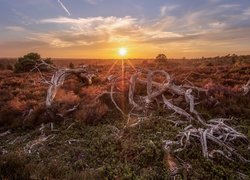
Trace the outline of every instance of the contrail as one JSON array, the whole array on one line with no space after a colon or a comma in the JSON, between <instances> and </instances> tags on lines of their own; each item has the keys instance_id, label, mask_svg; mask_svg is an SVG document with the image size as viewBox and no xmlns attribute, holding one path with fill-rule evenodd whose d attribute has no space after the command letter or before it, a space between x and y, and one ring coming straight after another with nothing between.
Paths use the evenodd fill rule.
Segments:
<instances>
[{"instance_id":1,"label":"contrail","mask_svg":"<svg viewBox=\"0 0 250 180\"><path fill-rule=\"evenodd\" d=\"M67 12L70 17L71 14L70 13L63 3L59 0L58 1L58 2L65 11L66 12Z\"/></svg>"}]
</instances>

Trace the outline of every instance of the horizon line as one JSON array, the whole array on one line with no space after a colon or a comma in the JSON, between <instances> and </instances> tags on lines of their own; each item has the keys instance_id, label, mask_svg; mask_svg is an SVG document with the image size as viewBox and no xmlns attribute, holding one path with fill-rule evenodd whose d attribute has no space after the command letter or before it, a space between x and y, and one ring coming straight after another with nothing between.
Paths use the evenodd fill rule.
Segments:
<instances>
[{"instance_id":1,"label":"horizon line","mask_svg":"<svg viewBox=\"0 0 250 180\"><path fill-rule=\"evenodd\" d=\"M78 60L117 60L121 59L128 60L134 59L135 60L147 59L148 60L155 59L155 57L145 58L141 57L129 58L92 58L84 57L86 58L66 57L49 57L45 56L47 57L41 57L44 58L49 58L57 60L65 60L69 59ZM250 56L250 54L243 54L227 53L229 54L222 55L208 56L186 57L184 56L179 58L177 57L168 57L167 55L167 59L195 59L208 58L223 57L235 55L238 56ZM18 56L12 57L14 56L11 56L7 57L0 57L0 59L17 59L23 56ZM160 54L165 54L163 53L162 53Z\"/></svg>"}]
</instances>

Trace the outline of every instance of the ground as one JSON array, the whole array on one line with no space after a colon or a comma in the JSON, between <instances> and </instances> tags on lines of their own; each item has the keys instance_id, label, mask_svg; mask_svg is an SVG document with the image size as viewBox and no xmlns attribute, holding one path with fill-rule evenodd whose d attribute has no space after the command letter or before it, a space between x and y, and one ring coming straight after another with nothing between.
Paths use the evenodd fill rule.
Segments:
<instances>
[{"instance_id":1,"label":"ground","mask_svg":"<svg viewBox=\"0 0 250 180\"><path fill-rule=\"evenodd\" d=\"M185 125L176 126L170 121L173 112L162 108L155 109L151 117L135 127L126 127L127 120L116 109L110 100L109 96L104 96L98 104L93 107L86 106L97 95L110 88L103 79L107 75L110 65L95 63L90 66L94 69L98 69L99 76L93 82L92 86L85 86L75 78L69 78L57 94L53 108L53 115L47 112L44 103L48 86L40 81L38 73L24 73L16 74L9 70L0 71L0 178L5 179L141 179L171 179L166 154L163 149L163 140L174 139L176 135ZM197 109L205 119L216 117L232 118L229 124L250 138L250 94L243 96L241 87L250 79L250 56L228 56L207 59L179 60L170 60L163 64L158 64L151 60L136 62L135 66L147 69L163 69L173 75L177 85L187 81L196 86L209 89L208 94L200 94L195 101L199 103ZM204 158L200 147L191 143L185 150L171 155L178 158L178 164L187 163L193 167L187 172L180 172L180 178L197 179L240 179L244 176L250 177L249 163L243 163L237 160L231 161L219 155L210 160ZM245 158L250 159L249 142L238 142L238 150ZM81 101L79 109L71 114L65 114L65 109L68 109ZM125 76L129 77L134 71L128 64L125 68ZM115 74L120 74L120 65L119 62L110 73ZM177 97L175 104L182 106ZM49 78L52 73L46 73ZM183 120L181 116L177 119Z\"/></svg>"}]
</instances>

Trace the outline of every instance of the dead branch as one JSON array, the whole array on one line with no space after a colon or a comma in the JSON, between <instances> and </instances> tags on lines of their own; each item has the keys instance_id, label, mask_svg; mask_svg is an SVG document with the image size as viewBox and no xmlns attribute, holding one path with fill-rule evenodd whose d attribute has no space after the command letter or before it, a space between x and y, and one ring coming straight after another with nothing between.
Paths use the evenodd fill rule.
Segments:
<instances>
[{"instance_id":1,"label":"dead branch","mask_svg":"<svg viewBox=\"0 0 250 180\"><path fill-rule=\"evenodd\" d=\"M247 83L245 85L244 84L242 88L243 90L243 95L247 95L249 93L250 89L250 78Z\"/></svg>"},{"instance_id":2,"label":"dead branch","mask_svg":"<svg viewBox=\"0 0 250 180\"><path fill-rule=\"evenodd\" d=\"M185 95L185 99L187 103L189 103L190 108L190 112L194 112L194 98L191 93L192 93L192 89L188 89L187 91L186 89Z\"/></svg>"},{"instance_id":3,"label":"dead branch","mask_svg":"<svg viewBox=\"0 0 250 180\"><path fill-rule=\"evenodd\" d=\"M127 124L126 122L126 127L135 127L144 122L144 121L149 119L149 117L145 116L141 116L137 114L135 114L129 113L128 115Z\"/></svg>"},{"instance_id":4,"label":"dead branch","mask_svg":"<svg viewBox=\"0 0 250 180\"><path fill-rule=\"evenodd\" d=\"M147 96L145 98L145 102L148 103L152 102L155 98L161 95L166 91L170 84L171 80L171 79L168 73L162 70L158 70L154 71L149 71L147 77ZM167 83L163 83L158 91L153 91L152 88L153 75L157 73L159 73L164 75L165 77L165 81L167 81Z\"/></svg>"},{"instance_id":5,"label":"dead branch","mask_svg":"<svg viewBox=\"0 0 250 180\"><path fill-rule=\"evenodd\" d=\"M137 73L133 75L132 75L130 79L129 94L128 99L129 97L129 102L134 108L142 110L141 109L141 107L134 101L135 87L138 76L138 73Z\"/></svg>"},{"instance_id":6,"label":"dead branch","mask_svg":"<svg viewBox=\"0 0 250 180\"><path fill-rule=\"evenodd\" d=\"M197 142L196 139L200 142L203 155L206 158L214 158L213 153L218 153L224 156L228 159L232 159L231 155L233 155L243 162L250 162L249 160L247 160L238 153L236 151L236 147L233 147L232 142L234 140L238 139L242 139L247 140L247 137L241 133L230 127L224 123L224 119L213 119L208 122L212 122L205 128L195 128L191 125L187 126L184 130L177 135L178 141L165 141L165 150L170 148L171 145L175 144L180 145L180 148L185 148L191 141L192 139L192 142ZM211 149L213 148L208 146L212 144L216 144L220 147L222 147L222 149Z\"/></svg>"},{"instance_id":7,"label":"dead branch","mask_svg":"<svg viewBox=\"0 0 250 180\"><path fill-rule=\"evenodd\" d=\"M46 106L49 107L50 107L56 95L58 88L63 85L65 78L69 76L70 75L77 75L75 76L80 77L82 78L80 79L87 80L87 84L92 84L92 79L94 76L95 75L91 74L88 73L86 68L71 69L67 69L68 68L64 69L60 69L55 72L50 81L50 85L47 92L46 102Z\"/></svg>"},{"instance_id":8,"label":"dead branch","mask_svg":"<svg viewBox=\"0 0 250 180\"><path fill-rule=\"evenodd\" d=\"M24 152L31 154L33 152L37 150L38 149L34 149L38 146L41 145L48 140L50 140L54 138L56 136L54 135L50 135L48 136L42 135L37 139L33 140L27 143L27 144L24 148Z\"/></svg>"},{"instance_id":9,"label":"dead branch","mask_svg":"<svg viewBox=\"0 0 250 180\"><path fill-rule=\"evenodd\" d=\"M199 92L205 92L209 91L206 89L194 86L192 86L184 84L184 85L181 87L186 88L194 90L197 90Z\"/></svg>"},{"instance_id":10,"label":"dead branch","mask_svg":"<svg viewBox=\"0 0 250 180\"><path fill-rule=\"evenodd\" d=\"M8 130L2 133L0 133L0 137L3 137L11 133L10 130Z\"/></svg>"},{"instance_id":11,"label":"dead branch","mask_svg":"<svg viewBox=\"0 0 250 180\"><path fill-rule=\"evenodd\" d=\"M185 116L188 120L192 121L190 120L194 120L194 118L184 110L181 108L174 105L167 100L163 94L162 96L164 103L168 109L173 110L180 115Z\"/></svg>"},{"instance_id":12,"label":"dead branch","mask_svg":"<svg viewBox=\"0 0 250 180\"><path fill-rule=\"evenodd\" d=\"M127 116L126 115L123 111L118 105L115 100L113 95L115 92L114 91L115 85L117 81L117 79L113 79L112 81L111 79L111 89L110 96L113 103L118 111L120 111L123 116Z\"/></svg>"},{"instance_id":13,"label":"dead branch","mask_svg":"<svg viewBox=\"0 0 250 180\"><path fill-rule=\"evenodd\" d=\"M129 97L129 102L132 106L131 114L129 114L128 122L130 122L133 109L139 110L143 110L143 112L150 107L149 104L153 104L154 100L158 98L157 100L158 104L163 103L165 107L173 111L179 115L184 117L192 123L176 136L178 140L174 141L169 140L165 141L164 150L169 152L171 149L171 147L177 147L172 151L177 152L182 150L189 145L191 141L196 143L199 142L201 146L202 152L205 158L213 158L215 153L219 154L223 156L228 159L232 159L232 155L244 162L250 162L236 152L237 147L233 147L233 141L240 139L247 141L247 137L233 128L223 123L229 119L215 118L208 121L207 122L203 119L195 108L194 95L192 94L192 90L195 90L199 92L207 92L207 90L202 88L196 87L191 83L192 86L186 85L178 85L174 84L169 74L162 70L160 71L146 71L147 74L147 79L138 78L140 77L144 71L142 71L131 76L130 80ZM189 113L183 109L171 103L165 96L166 93L171 93L174 95L183 96L187 105L189 108ZM136 83L146 85L147 91L147 96L139 96L135 94ZM129 127L134 127L143 122L143 114L138 114L133 118L134 122L130 123ZM165 75L165 81L161 83L153 81L153 75L157 73ZM245 94L249 93L249 88L250 80L244 87ZM193 127L192 122L198 122L199 127L195 128ZM170 121L176 125L178 123L174 121ZM135 101L135 99L144 100L142 101ZM159 101L159 97L161 97L162 101ZM214 145L218 148L213 149Z\"/></svg>"}]
</instances>

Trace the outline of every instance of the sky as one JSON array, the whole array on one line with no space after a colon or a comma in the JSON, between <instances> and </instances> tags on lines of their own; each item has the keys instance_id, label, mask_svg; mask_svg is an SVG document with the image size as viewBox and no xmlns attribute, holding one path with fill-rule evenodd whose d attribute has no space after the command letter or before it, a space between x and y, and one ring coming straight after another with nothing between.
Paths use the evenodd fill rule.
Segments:
<instances>
[{"instance_id":1,"label":"sky","mask_svg":"<svg viewBox=\"0 0 250 180\"><path fill-rule=\"evenodd\" d=\"M151 58L156 57L158 53L163 53L170 57L176 58L189 57L199 57L218 56L236 53L237 54L250 54L250 0L136 0L0 0L0 57L18 57L30 52L38 52L42 57L73 58L118 58L118 50L121 46L127 48L128 53L126 58Z\"/></svg>"}]
</instances>

